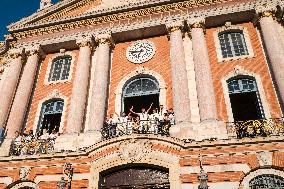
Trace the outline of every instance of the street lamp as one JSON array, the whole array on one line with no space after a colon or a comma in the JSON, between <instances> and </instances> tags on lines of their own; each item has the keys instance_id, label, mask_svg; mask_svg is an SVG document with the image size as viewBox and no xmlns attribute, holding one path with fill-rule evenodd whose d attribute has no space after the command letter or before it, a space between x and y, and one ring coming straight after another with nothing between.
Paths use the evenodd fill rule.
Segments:
<instances>
[{"instance_id":1,"label":"street lamp","mask_svg":"<svg viewBox=\"0 0 284 189\"><path fill-rule=\"evenodd\" d=\"M202 158L203 157L199 155L200 172L200 173L198 177L200 183L198 187L198 189L208 189L209 187L207 183L208 179L208 176L205 172L203 168Z\"/></svg>"}]
</instances>

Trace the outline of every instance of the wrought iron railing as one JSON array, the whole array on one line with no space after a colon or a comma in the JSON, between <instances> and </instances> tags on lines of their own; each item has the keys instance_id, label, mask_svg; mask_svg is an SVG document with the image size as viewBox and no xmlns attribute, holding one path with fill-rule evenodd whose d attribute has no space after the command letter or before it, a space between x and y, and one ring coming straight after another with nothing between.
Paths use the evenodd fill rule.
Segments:
<instances>
[{"instance_id":1,"label":"wrought iron railing","mask_svg":"<svg viewBox=\"0 0 284 189\"><path fill-rule=\"evenodd\" d=\"M169 136L169 130L171 126L171 123L167 123L161 122L154 123L150 121L144 121L142 122L129 122L122 124L104 124L103 128L102 128L101 132L103 139L107 139L125 135L138 134L151 134L156 135Z\"/></svg>"},{"instance_id":2,"label":"wrought iron railing","mask_svg":"<svg viewBox=\"0 0 284 189\"><path fill-rule=\"evenodd\" d=\"M54 146L55 140L53 139L35 139L27 140L23 139L20 141L16 141L14 140L11 145L10 151L10 155L15 156L28 155L43 154L52 153L50 152L54 151Z\"/></svg>"},{"instance_id":3,"label":"wrought iron railing","mask_svg":"<svg viewBox=\"0 0 284 189\"><path fill-rule=\"evenodd\" d=\"M228 134L230 138L247 138L245 137L253 138L257 137L276 136L283 135L284 133L284 118L274 118L272 119L265 119L253 120L241 121L231 122L227 123L227 128Z\"/></svg>"}]
</instances>

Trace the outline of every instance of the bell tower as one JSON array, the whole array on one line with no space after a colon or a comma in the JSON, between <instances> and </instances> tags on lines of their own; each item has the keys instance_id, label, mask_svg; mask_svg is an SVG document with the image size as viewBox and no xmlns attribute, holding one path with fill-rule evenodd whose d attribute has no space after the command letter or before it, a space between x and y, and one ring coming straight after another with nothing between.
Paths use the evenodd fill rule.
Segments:
<instances>
[{"instance_id":1,"label":"bell tower","mask_svg":"<svg viewBox=\"0 0 284 189\"><path fill-rule=\"evenodd\" d=\"M41 0L40 3L40 10L50 6L52 5L52 1L50 0Z\"/></svg>"}]
</instances>

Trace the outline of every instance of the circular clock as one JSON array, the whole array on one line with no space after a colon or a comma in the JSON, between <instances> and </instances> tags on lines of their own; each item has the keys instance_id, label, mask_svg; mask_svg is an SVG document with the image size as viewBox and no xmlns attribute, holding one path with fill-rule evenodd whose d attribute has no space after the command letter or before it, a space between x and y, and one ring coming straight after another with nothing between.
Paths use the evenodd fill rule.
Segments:
<instances>
[{"instance_id":1,"label":"circular clock","mask_svg":"<svg viewBox=\"0 0 284 189\"><path fill-rule=\"evenodd\" d=\"M154 55L156 50L155 47L154 43L153 43L149 41L144 40L142 41L138 41L132 44L127 48L126 52L126 56L128 60L134 63L143 63L151 59Z\"/></svg>"}]
</instances>

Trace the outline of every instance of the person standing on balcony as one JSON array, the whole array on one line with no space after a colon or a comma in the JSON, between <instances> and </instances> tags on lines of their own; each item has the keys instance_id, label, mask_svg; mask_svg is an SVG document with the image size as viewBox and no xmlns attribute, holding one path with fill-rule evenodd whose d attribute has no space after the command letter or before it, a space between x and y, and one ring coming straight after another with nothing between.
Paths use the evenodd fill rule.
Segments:
<instances>
[{"instance_id":1,"label":"person standing on balcony","mask_svg":"<svg viewBox=\"0 0 284 189\"><path fill-rule=\"evenodd\" d=\"M159 115L156 109L153 109L153 111L151 115L149 115L150 125L150 132L153 132L155 134L159 133L158 132L159 116Z\"/></svg>"},{"instance_id":2,"label":"person standing on balcony","mask_svg":"<svg viewBox=\"0 0 284 189\"><path fill-rule=\"evenodd\" d=\"M141 110L141 113L137 113L133 111L133 107L134 109L133 105L130 109L130 112L137 115L138 117L139 115L140 122L140 126L139 131L142 132L147 131L149 130L148 126L149 116L149 112L151 109L153 104L152 102L150 106L147 110L143 107Z\"/></svg>"}]
</instances>

